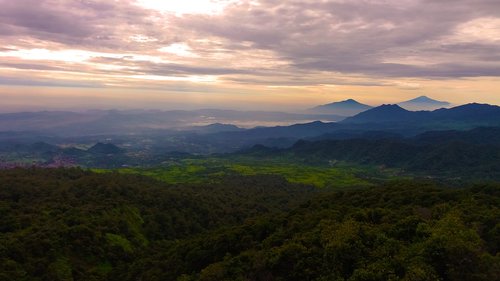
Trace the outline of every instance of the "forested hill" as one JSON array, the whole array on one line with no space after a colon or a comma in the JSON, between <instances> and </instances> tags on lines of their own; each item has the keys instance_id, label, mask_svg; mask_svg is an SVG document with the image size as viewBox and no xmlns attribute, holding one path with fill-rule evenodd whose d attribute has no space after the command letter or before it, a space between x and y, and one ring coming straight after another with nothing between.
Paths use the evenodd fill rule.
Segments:
<instances>
[{"instance_id":1,"label":"forested hill","mask_svg":"<svg viewBox=\"0 0 500 281\"><path fill-rule=\"evenodd\" d=\"M462 177L472 179L500 179L500 145L472 145L464 142L452 141L444 143L423 145L395 140L359 140L352 140L310 142L302 141L297 143L291 148L282 151L286 154L291 154L295 157L314 162L323 163L343 161L350 163L355 163L373 165L383 165L388 167L399 168L412 172L434 176Z\"/></svg>"},{"instance_id":2,"label":"forested hill","mask_svg":"<svg viewBox=\"0 0 500 281\"><path fill-rule=\"evenodd\" d=\"M309 163L323 164L343 162L368 165L383 165L389 167L397 168L422 175L469 179L489 179L500 180L500 127L482 127L467 131L431 131L406 139L388 136L377 139L360 138L348 139L326 139L314 141L298 141L291 148L279 149L268 148L261 146L255 146L250 149L239 152L239 154L261 157L285 157Z\"/></svg>"},{"instance_id":3,"label":"forested hill","mask_svg":"<svg viewBox=\"0 0 500 281\"><path fill-rule=\"evenodd\" d=\"M104 280L114 280L109 273L115 274L125 269L129 263L136 260L138 254L154 241L184 239L213 229L241 224L247 219L255 216L286 211L315 194L311 187L290 184L278 176L227 177L220 183L214 184L170 186L146 177L120 174L97 174L78 169L15 169L11 170L0 170L0 213L2 220L0 227L0 280L73 280Z\"/></svg>"},{"instance_id":4,"label":"forested hill","mask_svg":"<svg viewBox=\"0 0 500 281\"><path fill-rule=\"evenodd\" d=\"M459 189L437 187L430 183L396 182L366 190L343 192L319 192L305 186L293 185L275 176L229 177L219 183L171 186L140 176L117 174L97 174L77 169L15 169L0 171L0 280L148 280L152 281L197 280L298 280L494 280L500 273L499 247L500 235L500 186L495 184Z\"/></svg>"},{"instance_id":5,"label":"forested hill","mask_svg":"<svg viewBox=\"0 0 500 281\"><path fill-rule=\"evenodd\" d=\"M445 127L472 128L480 126L500 126L500 107L495 105L472 103L451 108L443 108L432 111L409 111L397 105L384 105L362 112L355 116L343 120L342 123L349 124L361 124L365 123L374 124L386 124L423 127L434 128Z\"/></svg>"}]
</instances>

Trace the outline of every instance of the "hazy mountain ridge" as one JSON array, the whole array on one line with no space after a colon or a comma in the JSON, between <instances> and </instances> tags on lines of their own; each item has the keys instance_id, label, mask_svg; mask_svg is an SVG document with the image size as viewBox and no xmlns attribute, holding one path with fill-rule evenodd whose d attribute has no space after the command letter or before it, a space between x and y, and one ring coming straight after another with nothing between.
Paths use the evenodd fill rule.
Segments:
<instances>
[{"instance_id":1,"label":"hazy mountain ridge","mask_svg":"<svg viewBox=\"0 0 500 281\"><path fill-rule=\"evenodd\" d=\"M346 116L352 116L359 113L367 110L372 108L372 106L360 103L353 99L349 99L343 101L330 103L328 104L317 106L308 110L309 112L322 113L326 113L339 115Z\"/></svg>"},{"instance_id":2,"label":"hazy mountain ridge","mask_svg":"<svg viewBox=\"0 0 500 281\"><path fill-rule=\"evenodd\" d=\"M340 123L349 124L357 124L368 123L379 124L390 123L395 124L418 125L422 126L426 125L430 126L434 125L439 126L439 124L453 126L454 123L461 126L494 126L500 124L500 107L495 105L471 103L447 109L444 108L432 111L411 111L404 109L397 105L383 105L369 110L352 117L347 118Z\"/></svg>"},{"instance_id":3,"label":"hazy mountain ridge","mask_svg":"<svg viewBox=\"0 0 500 281\"><path fill-rule=\"evenodd\" d=\"M105 134L123 134L153 130L170 130L190 128L195 130L202 126L218 123L255 127L259 124L285 123L290 124L315 120L338 121L345 117L326 114L305 114L280 112L244 111L209 109L188 111L181 110L165 111L127 111L109 110L105 111L97 110L86 112L47 111L39 112L28 112L0 114L0 131L15 131L19 132L26 131L38 132L48 134L57 134L67 136L75 136Z\"/></svg>"},{"instance_id":4,"label":"hazy mountain ridge","mask_svg":"<svg viewBox=\"0 0 500 281\"><path fill-rule=\"evenodd\" d=\"M198 133L203 133L207 134L225 132L230 132L241 131L246 130L235 125L230 124L214 123L215 124L211 124L203 126L195 126L191 127L179 128L180 130L191 131Z\"/></svg>"},{"instance_id":5,"label":"hazy mountain ridge","mask_svg":"<svg viewBox=\"0 0 500 281\"><path fill-rule=\"evenodd\" d=\"M336 123L314 122L289 126L270 127L250 129L239 132L227 132L209 135L209 139L216 140L229 139L233 140L232 144L240 144L240 146L250 145L258 143L263 144L269 139L282 138L288 139L276 147L284 147L295 140L301 139L323 137L327 135L333 136L337 135L341 138L348 138L365 135L372 131L371 137L378 138L388 135L395 137L402 136L413 136L428 131L457 129L466 130L482 126L500 126L500 107L491 105L469 104L449 109L442 109L434 111L408 111L396 105L382 105Z\"/></svg>"},{"instance_id":6,"label":"hazy mountain ridge","mask_svg":"<svg viewBox=\"0 0 500 281\"><path fill-rule=\"evenodd\" d=\"M125 151L121 148L120 148L113 144L109 143L98 143L96 144L87 150L87 152L91 153L104 154L117 154L122 153Z\"/></svg>"},{"instance_id":7,"label":"hazy mountain ridge","mask_svg":"<svg viewBox=\"0 0 500 281\"><path fill-rule=\"evenodd\" d=\"M500 127L479 127L474 129L466 131L458 131L454 130L444 131L429 131L418 135L413 138L416 142L423 143L435 144L450 141L459 141L468 143L479 144L500 144Z\"/></svg>"},{"instance_id":8,"label":"hazy mountain ridge","mask_svg":"<svg viewBox=\"0 0 500 281\"><path fill-rule=\"evenodd\" d=\"M91 110L82 112L60 111L22 112L0 114L0 132L37 132L41 134L57 134L65 136L74 136L108 134L121 134L141 132L147 130L171 130L180 129L184 130L190 128L197 131L198 127L218 123L235 125L239 127L255 127L259 125L272 126L276 124L290 124L317 121L340 121L349 116L372 109L374 108L351 99L332 103L316 107L304 113L298 113L263 111L243 111L216 109L182 110L171 110L167 111L155 110ZM236 128L228 128L231 132ZM210 131L201 128L200 130Z\"/></svg>"},{"instance_id":9,"label":"hazy mountain ridge","mask_svg":"<svg viewBox=\"0 0 500 281\"><path fill-rule=\"evenodd\" d=\"M412 110L416 111L421 110L433 110L441 108L443 108L451 106L451 103L444 101L440 101L432 99L426 96L421 96L410 100L398 103L398 105L408 110Z\"/></svg>"},{"instance_id":10,"label":"hazy mountain ridge","mask_svg":"<svg viewBox=\"0 0 500 281\"><path fill-rule=\"evenodd\" d=\"M324 122L318 121L287 126L261 127L250 129L243 129L231 124L222 124L216 123L205 126L189 126L184 128L170 129L155 129L143 130L132 133L127 129L122 132L111 130L101 135L79 135L80 133L87 132L84 125L72 125L64 130L77 131L77 135L59 137L49 130L41 132L0 133L0 143L19 143L30 144L39 141L66 146L73 146L78 143L88 148L98 142L110 142L137 153L158 154L176 151L199 154L205 154L227 152L232 152L260 144L267 146L285 148L290 146L300 139L341 139L358 138L375 139L411 137L427 131L462 130L467 130L483 126L500 126L500 107L483 104L469 104L448 109L443 109L432 111L408 111L396 105L385 105L371 109L339 122ZM127 124L129 120L121 112L113 112L106 116L105 120L116 120L110 124ZM102 124L101 130L106 130L110 125ZM191 114L182 111L181 114ZM154 112L152 116L158 117ZM147 122L141 120L136 122Z\"/></svg>"},{"instance_id":11,"label":"hazy mountain ridge","mask_svg":"<svg viewBox=\"0 0 500 281\"><path fill-rule=\"evenodd\" d=\"M361 103L353 99L346 99L348 100L339 101L317 106L307 110L309 112L334 114L349 117L379 106L373 106ZM426 96L420 96L413 99L397 103L395 104L407 110L415 111L430 110L434 110L442 108L450 107L451 103L444 101L440 101L432 99Z\"/></svg>"}]
</instances>

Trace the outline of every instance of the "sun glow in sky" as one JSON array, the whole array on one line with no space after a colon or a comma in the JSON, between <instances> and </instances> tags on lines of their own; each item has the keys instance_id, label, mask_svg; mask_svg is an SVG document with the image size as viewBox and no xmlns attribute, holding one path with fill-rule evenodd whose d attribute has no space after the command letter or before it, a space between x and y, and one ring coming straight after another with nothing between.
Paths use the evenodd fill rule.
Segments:
<instances>
[{"instance_id":1,"label":"sun glow in sky","mask_svg":"<svg viewBox=\"0 0 500 281\"><path fill-rule=\"evenodd\" d=\"M191 0L183 1L161 0L137 0L138 4L142 6L150 9L154 9L159 11L173 13L180 15L185 14L214 14L219 13L229 4L236 1L222 0Z\"/></svg>"},{"instance_id":2,"label":"sun glow in sky","mask_svg":"<svg viewBox=\"0 0 500 281\"><path fill-rule=\"evenodd\" d=\"M100 0L84 1L62 0L0 0L0 112L27 109L70 108L90 106L102 108L126 107L171 108L195 108L218 107L248 109L301 110L315 105L351 98L370 104L393 103L423 95L457 104L476 102L500 104L500 2L487 0L459 1L450 6L446 1L411 0L407 1L386 0L318 1L211 0L171 1L139 0Z\"/></svg>"}]
</instances>

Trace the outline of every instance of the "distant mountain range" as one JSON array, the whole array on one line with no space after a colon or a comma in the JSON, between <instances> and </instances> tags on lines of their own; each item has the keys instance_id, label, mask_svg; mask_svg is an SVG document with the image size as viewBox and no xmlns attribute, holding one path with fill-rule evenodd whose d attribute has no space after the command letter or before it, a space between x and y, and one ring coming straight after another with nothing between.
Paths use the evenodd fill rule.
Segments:
<instances>
[{"instance_id":1,"label":"distant mountain range","mask_svg":"<svg viewBox=\"0 0 500 281\"><path fill-rule=\"evenodd\" d=\"M96 144L87 150L88 152L96 154L107 154L109 155L114 154L118 154L124 152L124 150L120 148L113 144L109 143L98 143Z\"/></svg>"},{"instance_id":2,"label":"distant mountain range","mask_svg":"<svg viewBox=\"0 0 500 281\"><path fill-rule=\"evenodd\" d=\"M198 131L206 133L226 130L230 131L239 130L233 126L251 127L266 125L271 126L282 124L291 124L309 122L317 120L330 121L340 121L345 117L328 114L304 114L280 112L250 111L243 111L212 109L203 109L190 111L177 110L167 111L155 111L145 110L141 111L123 110L96 110L84 112L50 111L10 113L6 114L0 114L0 132L40 132L47 135L52 134L64 136L72 136L140 133L150 130L187 130ZM216 123L208 128L204 126ZM231 126L221 124L233 124Z\"/></svg>"},{"instance_id":3,"label":"distant mountain range","mask_svg":"<svg viewBox=\"0 0 500 281\"><path fill-rule=\"evenodd\" d=\"M375 139L409 137L428 131L437 130L466 130L484 126L500 126L500 107L486 104L469 104L447 109L441 109L433 111L411 111L404 109L397 105L383 105L363 112L339 122L315 122L285 126L257 128L240 131L215 133L205 136L205 140L220 144L230 140L226 147L235 149L256 144L261 144L272 147L285 147L289 146L299 139L341 139L358 138Z\"/></svg>"},{"instance_id":4,"label":"distant mountain range","mask_svg":"<svg viewBox=\"0 0 500 281\"><path fill-rule=\"evenodd\" d=\"M292 145L300 139L313 140L350 139L357 138L374 140L408 138L428 131L443 130L467 130L479 127L491 127L500 126L500 106L473 103L456 107L431 111L410 111L397 105L384 105L367 110L342 121L333 122L313 121L289 125L244 129L229 123L213 122L209 125L195 125L200 119L205 122L236 119L240 121L258 120L277 120L281 118L318 117L331 115L310 114L306 115L270 112L244 112L220 110L145 112L111 111L88 113L52 112L0 114L0 142L29 144L42 141L64 147L80 143L79 147L88 147L98 142L106 143L111 142L119 147L138 152L167 153L174 151L200 154L232 152L259 144L267 146L284 148ZM100 145L89 152L112 152L112 148ZM77 150L72 150L67 153L82 154ZM185 127L169 127L177 124Z\"/></svg>"},{"instance_id":5,"label":"distant mountain range","mask_svg":"<svg viewBox=\"0 0 500 281\"><path fill-rule=\"evenodd\" d=\"M427 127L430 129L459 128L470 128L480 126L495 126L500 125L500 106L473 103L447 109L444 108L432 111L409 111L397 105L383 105L369 110L352 117L347 118L340 123L346 124L385 124L409 126Z\"/></svg>"},{"instance_id":6,"label":"distant mountain range","mask_svg":"<svg viewBox=\"0 0 500 281\"><path fill-rule=\"evenodd\" d=\"M328 104L317 106L308 110L308 112L312 113L325 114L333 114L343 116L352 116L370 109L374 107L361 103L353 99L349 99L343 101L330 103ZM399 106L408 110L416 111L425 110L433 110L441 108L449 107L451 104L448 102L435 100L430 98L426 96L421 96L416 98L398 103Z\"/></svg>"},{"instance_id":7,"label":"distant mountain range","mask_svg":"<svg viewBox=\"0 0 500 281\"><path fill-rule=\"evenodd\" d=\"M227 132L242 131L246 129L244 129L234 125L230 124L229 124L216 123L207 125L203 126L199 126L187 127L185 129L186 131L190 131L202 134L210 134L212 133Z\"/></svg>"},{"instance_id":8,"label":"distant mountain range","mask_svg":"<svg viewBox=\"0 0 500 281\"><path fill-rule=\"evenodd\" d=\"M420 97L399 103L397 104L400 106L408 110L433 110L441 108L449 107L451 104L448 102L435 100L430 98L426 96L420 96Z\"/></svg>"},{"instance_id":9,"label":"distant mountain range","mask_svg":"<svg viewBox=\"0 0 500 281\"><path fill-rule=\"evenodd\" d=\"M400 123L403 122L410 121L420 116L427 115L423 112L419 112L409 111L395 104L385 104L374 108L358 114L352 117L347 118L342 122L347 123L375 123L396 122Z\"/></svg>"},{"instance_id":10,"label":"distant mountain range","mask_svg":"<svg viewBox=\"0 0 500 281\"><path fill-rule=\"evenodd\" d=\"M310 112L326 114L332 114L344 116L352 116L359 113L367 110L372 108L372 106L360 103L353 99L349 99L343 101L330 103L328 104L318 106L310 109Z\"/></svg>"}]
</instances>

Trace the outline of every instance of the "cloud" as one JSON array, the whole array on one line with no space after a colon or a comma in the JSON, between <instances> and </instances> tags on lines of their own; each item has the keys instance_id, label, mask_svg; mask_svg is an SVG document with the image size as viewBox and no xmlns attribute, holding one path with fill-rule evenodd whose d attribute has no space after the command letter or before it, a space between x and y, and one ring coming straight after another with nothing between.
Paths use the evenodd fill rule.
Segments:
<instances>
[{"instance_id":1,"label":"cloud","mask_svg":"<svg viewBox=\"0 0 500 281\"><path fill-rule=\"evenodd\" d=\"M0 63L0 68L11 68L23 70L63 70L65 69L57 66L42 64L22 63Z\"/></svg>"},{"instance_id":2,"label":"cloud","mask_svg":"<svg viewBox=\"0 0 500 281\"><path fill-rule=\"evenodd\" d=\"M76 80L70 81L72 80L65 81L61 80L47 79L30 78L10 77L4 77L0 76L0 85L26 86L35 86L52 87L75 88L102 88L103 85L93 82L88 82Z\"/></svg>"},{"instance_id":3,"label":"cloud","mask_svg":"<svg viewBox=\"0 0 500 281\"><path fill-rule=\"evenodd\" d=\"M143 73L151 75L177 75L181 76L186 75L219 75L252 73L248 70L220 66L206 67L198 65L191 65L175 63L157 63L149 61L135 61L131 59L132 57L119 58L97 57L89 61L103 64L107 63L121 66L125 66L122 73L133 73L138 74ZM252 72L255 73L258 71Z\"/></svg>"},{"instance_id":4,"label":"cloud","mask_svg":"<svg viewBox=\"0 0 500 281\"><path fill-rule=\"evenodd\" d=\"M276 85L318 85L329 84L371 86L388 86L391 79L448 79L485 76L500 77L500 54L500 4L495 0L456 0L452 1L410 0L342 0L320 1L304 0L230 1L223 11L216 13L177 14L145 8L132 0L0 0L0 68L16 71L30 70L38 78L41 72L55 72L53 80L76 79L76 72L88 80L98 81L103 84L126 84L127 79L163 77L165 81L178 77L215 76L220 83ZM21 55L34 53L52 55L46 59ZM67 57L72 55L79 56L78 60Z\"/></svg>"},{"instance_id":5,"label":"cloud","mask_svg":"<svg viewBox=\"0 0 500 281\"><path fill-rule=\"evenodd\" d=\"M12 38L26 40L26 39L37 40L58 44L69 47L82 47L95 49L112 48L120 50L143 45L136 41L132 42L129 35L139 34L145 36L159 37L167 37L165 32L162 36L159 34L166 30L162 28L155 28L156 24L153 18L156 14L150 10L146 10L135 5L133 1L126 0L116 1L70 0L18 0L14 1L6 0L0 0L0 34L11 42Z\"/></svg>"},{"instance_id":6,"label":"cloud","mask_svg":"<svg viewBox=\"0 0 500 281\"><path fill-rule=\"evenodd\" d=\"M466 23L485 18L498 18L500 14L500 6L497 1L481 1L366 1L260 1L258 5L243 4L230 6L223 15L186 16L177 19L177 24L183 28L195 30L202 36L207 34L224 38L231 42L249 42L254 48L270 50L289 60L297 69L304 69L385 76L430 77L434 76L443 77L480 76L497 76L498 72L483 63L492 63L477 56L479 49L499 50L500 42L487 40L483 42L475 40L458 44L449 41ZM389 63L385 61L403 59L409 56L428 61L434 59L436 63L431 63L426 66L401 63ZM490 21L490 28L500 29L500 21ZM483 32L479 25L475 32ZM439 61L446 57L447 61Z\"/></svg>"}]
</instances>

